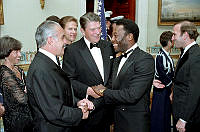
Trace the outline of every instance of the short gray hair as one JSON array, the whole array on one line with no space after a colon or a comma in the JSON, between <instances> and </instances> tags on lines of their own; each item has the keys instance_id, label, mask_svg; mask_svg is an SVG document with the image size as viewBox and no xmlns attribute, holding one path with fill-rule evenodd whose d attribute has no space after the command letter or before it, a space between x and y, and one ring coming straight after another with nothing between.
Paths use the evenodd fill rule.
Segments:
<instances>
[{"instance_id":1,"label":"short gray hair","mask_svg":"<svg viewBox=\"0 0 200 132\"><path fill-rule=\"evenodd\" d=\"M37 47L38 48L40 48L44 46L44 44L45 46L47 42L47 38L51 36L52 36L52 37L57 39L57 31L55 27L57 26L55 25L59 25L59 24L53 21L46 20L48 21L45 21L39 25L36 31L35 36Z\"/></svg>"}]
</instances>

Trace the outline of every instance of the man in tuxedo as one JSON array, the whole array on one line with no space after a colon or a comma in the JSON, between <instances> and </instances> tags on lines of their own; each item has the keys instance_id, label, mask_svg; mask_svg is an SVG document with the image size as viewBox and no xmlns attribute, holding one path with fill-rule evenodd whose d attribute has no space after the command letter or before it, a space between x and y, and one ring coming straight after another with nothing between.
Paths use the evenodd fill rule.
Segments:
<instances>
[{"instance_id":1,"label":"man in tuxedo","mask_svg":"<svg viewBox=\"0 0 200 132\"><path fill-rule=\"evenodd\" d=\"M175 74L173 93L172 103L172 107L174 119L174 128L175 126L174 132L178 131L181 132L194 132L199 130L200 122L200 80L199 82L200 74L200 49L197 43L195 42L199 34L197 31L197 29L194 24L188 21L184 21L177 24L173 27L173 31L174 35L173 35L172 39L174 42L176 47L184 49L182 55L181 55L176 67Z\"/></svg>"},{"instance_id":2,"label":"man in tuxedo","mask_svg":"<svg viewBox=\"0 0 200 132\"><path fill-rule=\"evenodd\" d=\"M29 100L33 117L34 128L33 132L71 132L71 127L76 126L80 123L81 119L87 119L89 112L87 111L86 104L91 110L92 103L85 99L78 102L74 99L73 92L69 79L65 73L58 65L56 60L56 56L60 56L64 54L64 50L65 38L64 31L61 26L57 23L52 21L46 21L38 26L35 36L37 45L39 49L35 56L34 60L32 62L28 71L27 80L27 87ZM77 103L78 108L73 108L76 103Z\"/></svg>"},{"instance_id":3,"label":"man in tuxedo","mask_svg":"<svg viewBox=\"0 0 200 132\"><path fill-rule=\"evenodd\" d=\"M92 87L99 96L103 96L104 100L106 104L114 105L114 132L150 132L150 111L149 107L150 103L150 94L152 83L154 76L154 61L153 57L149 54L143 51L139 48L137 43L139 35L139 29L136 23L131 20L127 19L121 19L116 22L116 41L118 45L118 50L122 52L121 56L115 59L113 70L112 89L106 89L103 85L94 86Z\"/></svg>"},{"instance_id":4,"label":"man in tuxedo","mask_svg":"<svg viewBox=\"0 0 200 132\"><path fill-rule=\"evenodd\" d=\"M82 15L80 19L81 30L83 37L78 41L69 46L65 50L63 61L63 69L68 75L71 81L74 91L75 95L81 99L87 97L94 102L94 98L100 97L96 95L90 86L99 85L97 84L108 85L108 79L110 75L111 71L111 63L110 58L113 57L112 45L109 41L100 40L101 30L100 24L100 20L99 16L91 12ZM89 118L82 123L76 131L89 132L102 132L106 131L108 127L106 127L107 120L103 120L106 116L107 111L106 107L98 107L97 104L101 104L101 99L97 99L95 105L95 110L90 114Z\"/></svg>"}]
</instances>

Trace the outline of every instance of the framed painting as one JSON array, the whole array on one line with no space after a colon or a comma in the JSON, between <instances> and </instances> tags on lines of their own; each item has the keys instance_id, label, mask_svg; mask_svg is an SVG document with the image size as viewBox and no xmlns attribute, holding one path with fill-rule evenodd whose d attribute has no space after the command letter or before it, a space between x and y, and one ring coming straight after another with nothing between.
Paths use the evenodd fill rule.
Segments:
<instances>
[{"instance_id":1,"label":"framed painting","mask_svg":"<svg viewBox=\"0 0 200 132\"><path fill-rule=\"evenodd\" d=\"M196 24L196 25L200 25L200 0L158 0L158 24L159 26L166 25L166 26L173 25L179 21L188 20Z\"/></svg>"},{"instance_id":2,"label":"framed painting","mask_svg":"<svg viewBox=\"0 0 200 132\"><path fill-rule=\"evenodd\" d=\"M3 25L4 24L4 20L3 9L3 0L0 0L0 25Z\"/></svg>"}]
</instances>

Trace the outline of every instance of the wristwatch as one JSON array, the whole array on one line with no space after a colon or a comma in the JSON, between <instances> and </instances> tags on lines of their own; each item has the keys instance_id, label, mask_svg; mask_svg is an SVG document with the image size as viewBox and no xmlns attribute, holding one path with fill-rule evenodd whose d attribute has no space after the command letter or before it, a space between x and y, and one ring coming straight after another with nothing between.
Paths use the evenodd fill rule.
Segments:
<instances>
[{"instance_id":1,"label":"wristwatch","mask_svg":"<svg viewBox=\"0 0 200 132\"><path fill-rule=\"evenodd\" d=\"M101 89L100 91L99 89L99 95L102 96L103 96L103 93L105 89Z\"/></svg>"}]
</instances>

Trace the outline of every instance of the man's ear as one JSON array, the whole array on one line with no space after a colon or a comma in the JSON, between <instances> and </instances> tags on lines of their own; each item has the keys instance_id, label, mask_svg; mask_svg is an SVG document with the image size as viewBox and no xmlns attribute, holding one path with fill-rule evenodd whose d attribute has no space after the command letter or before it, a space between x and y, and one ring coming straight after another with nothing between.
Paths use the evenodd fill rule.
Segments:
<instances>
[{"instance_id":1,"label":"man's ear","mask_svg":"<svg viewBox=\"0 0 200 132\"><path fill-rule=\"evenodd\" d=\"M184 32L183 35L182 35L184 40L187 40L185 39L189 38L189 34L186 32Z\"/></svg>"},{"instance_id":2,"label":"man's ear","mask_svg":"<svg viewBox=\"0 0 200 132\"><path fill-rule=\"evenodd\" d=\"M80 28L80 30L83 35L84 37L85 35L85 30L82 28Z\"/></svg>"},{"instance_id":3,"label":"man's ear","mask_svg":"<svg viewBox=\"0 0 200 132\"><path fill-rule=\"evenodd\" d=\"M131 40L135 39L134 38L133 34L131 33L128 34L128 39Z\"/></svg>"},{"instance_id":4,"label":"man's ear","mask_svg":"<svg viewBox=\"0 0 200 132\"><path fill-rule=\"evenodd\" d=\"M50 35L47 39L47 44L48 44L52 45L54 42L55 41L53 37L51 36Z\"/></svg>"}]
</instances>

